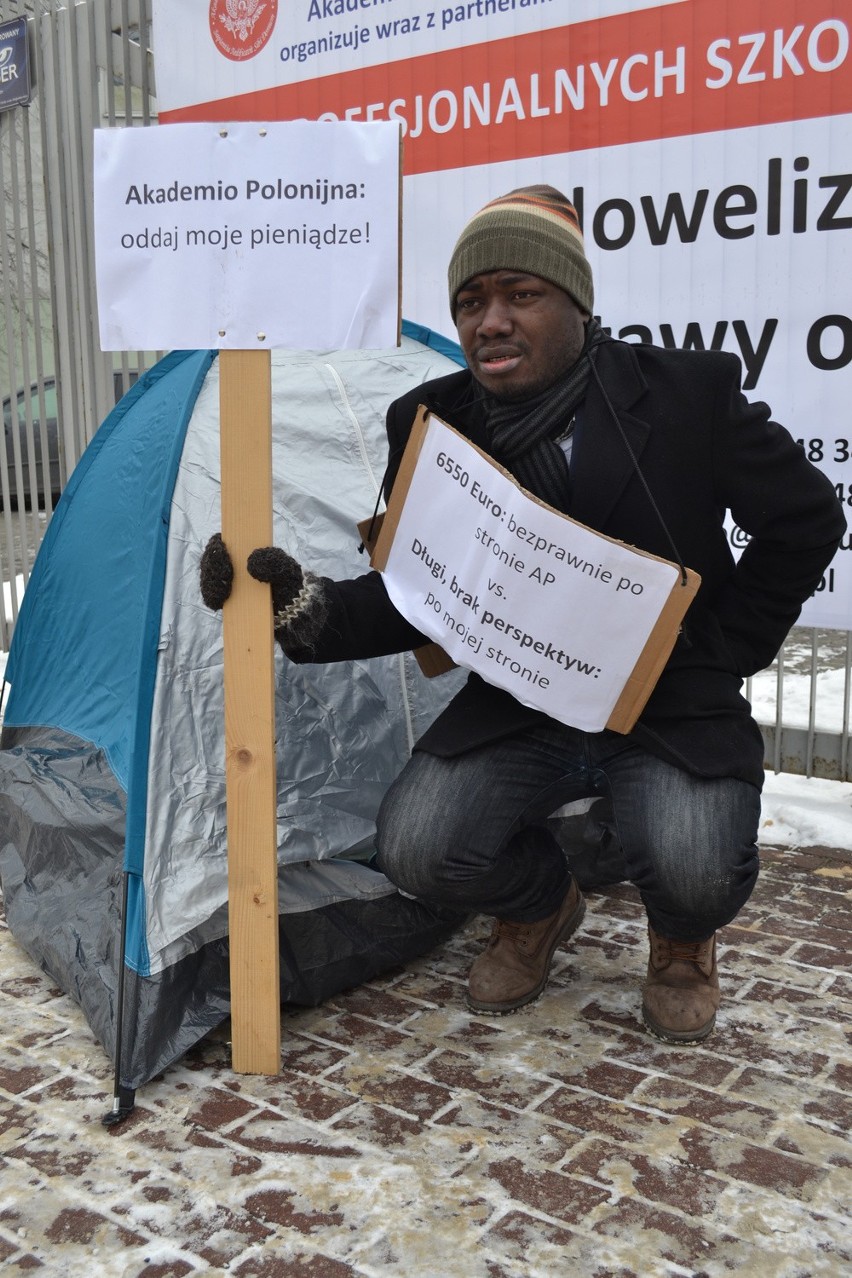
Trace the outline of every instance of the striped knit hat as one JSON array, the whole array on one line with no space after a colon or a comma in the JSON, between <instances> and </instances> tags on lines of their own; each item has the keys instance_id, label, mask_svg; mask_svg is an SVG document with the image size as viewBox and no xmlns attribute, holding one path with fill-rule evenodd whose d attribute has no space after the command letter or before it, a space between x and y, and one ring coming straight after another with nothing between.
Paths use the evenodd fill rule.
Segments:
<instances>
[{"instance_id":1,"label":"striped knit hat","mask_svg":"<svg viewBox=\"0 0 852 1278\"><path fill-rule=\"evenodd\" d=\"M518 270L544 278L566 291L583 310L591 314L594 300L591 269L585 255L583 237L575 209L562 193L549 185L535 185L516 189L492 201L471 218L463 230L453 251L448 270L450 309L455 321L457 294L466 282L479 273L497 270Z\"/></svg>"}]
</instances>

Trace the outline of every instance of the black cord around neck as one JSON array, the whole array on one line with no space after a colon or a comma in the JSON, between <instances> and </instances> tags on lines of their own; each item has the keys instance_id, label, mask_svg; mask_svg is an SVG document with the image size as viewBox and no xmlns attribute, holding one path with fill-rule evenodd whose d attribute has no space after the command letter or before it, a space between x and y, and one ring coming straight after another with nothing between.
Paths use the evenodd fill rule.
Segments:
<instances>
[{"instance_id":1,"label":"black cord around neck","mask_svg":"<svg viewBox=\"0 0 852 1278\"><path fill-rule=\"evenodd\" d=\"M590 360L593 377L600 391L607 409L616 427L632 463L636 473L673 553L674 558L680 570L681 578L681 586L685 587L688 583L687 571L680 553L639 464L638 460L597 370L595 358Z\"/></svg>"}]
</instances>

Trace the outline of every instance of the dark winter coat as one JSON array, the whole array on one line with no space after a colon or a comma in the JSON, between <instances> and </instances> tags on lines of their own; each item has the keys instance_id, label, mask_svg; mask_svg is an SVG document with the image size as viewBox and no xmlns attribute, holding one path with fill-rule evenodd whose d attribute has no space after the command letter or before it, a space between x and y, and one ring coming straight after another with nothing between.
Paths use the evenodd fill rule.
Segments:
<instances>
[{"instance_id":1,"label":"dark winter coat","mask_svg":"<svg viewBox=\"0 0 852 1278\"><path fill-rule=\"evenodd\" d=\"M821 578L844 532L845 520L831 483L807 458L785 429L772 421L766 404L748 402L740 391L740 363L725 353L673 351L612 341L598 349L597 370L625 435L620 433L595 379L577 416L571 466L571 517L593 529L658 556L673 559L672 541L682 561L703 579L668 662L632 734L647 749L699 776L736 776L760 786L763 775L763 743L741 690L742 679L768 666ZM297 655L300 660L325 661L384 654L418 646L425 638L399 615L376 572L333 586L328 627L315 650ZM448 757L519 730L545 716L473 675L418 743L417 748ZM392 487L418 404L425 405L487 452L488 437L469 371L462 371L417 387L391 405L387 415L389 462L386 491ZM723 526L726 510L751 540L736 564ZM659 509L657 515L637 470L637 464Z\"/></svg>"}]
</instances>

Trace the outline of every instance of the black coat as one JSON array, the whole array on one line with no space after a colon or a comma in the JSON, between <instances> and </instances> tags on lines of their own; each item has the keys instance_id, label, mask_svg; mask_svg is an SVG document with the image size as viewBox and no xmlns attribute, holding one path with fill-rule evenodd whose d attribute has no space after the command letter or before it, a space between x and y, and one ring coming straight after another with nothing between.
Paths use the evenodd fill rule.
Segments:
<instances>
[{"instance_id":1,"label":"black coat","mask_svg":"<svg viewBox=\"0 0 852 1278\"><path fill-rule=\"evenodd\" d=\"M845 529L844 514L829 480L807 460L788 432L772 421L766 404L748 402L740 391L740 363L725 353L672 351L611 341L597 351L597 370L623 434L594 379L577 416L571 466L571 517L594 530L671 561L676 554L703 579L669 660L632 734L644 747L697 775L740 777L760 786L763 775L763 743L741 690L742 679L769 665L830 561ZM392 607L379 574L373 572L352 581L333 583L329 623L315 650L290 654L295 660L324 661L380 655L421 645L425 638ZM545 717L472 674L464 687L415 747L448 757L509 734ZM415 388L392 404L387 415L389 458L386 492L392 487L418 404L425 405L487 452L489 442L469 371L462 371ZM751 539L738 562L734 561L723 524L726 510Z\"/></svg>"}]
</instances>

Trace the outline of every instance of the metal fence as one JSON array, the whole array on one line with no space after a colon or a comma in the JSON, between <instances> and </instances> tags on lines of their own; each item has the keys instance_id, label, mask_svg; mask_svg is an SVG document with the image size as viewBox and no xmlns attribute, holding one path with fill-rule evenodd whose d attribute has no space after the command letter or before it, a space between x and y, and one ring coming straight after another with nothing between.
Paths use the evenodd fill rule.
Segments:
<instances>
[{"instance_id":1,"label":"metal fence","mask_svg":"<svg viewBox=\"0 0 852 1278\"><path fill-rule=\"evenodd\" d=\"M92 214L92 129L102 125L148 125L156 119L150 32L150 0L0 0L0 22L27 15L34 76L33 102L0 113L0 181L4 195L0 229L0 275L3 303L0 319L0 387L7 424L0 452L0 563L5 605L0 608L0 655L8 650L26 580L61 489L102 419L138 374L158 358L156 352L137 352L116 357L101 352L98 344ZM771 669L750 681L747 688L765 736L768 768L842 780L852 780L850 749L850 697L852 693L852 632L796 629Z\"/></svg>"},{"instance_id":2,"label":"metal fence","mask_svg":"<svg viewBox=\"0 0 852 1278\"><path fill-rule=\"evenodd\" d=\"M98 343L93 241L92 172L93 129L106 124L146 125L154 119L149 0L88 0L71 5L54 0L0 1L0 23L24 15L28 21L33 90L31 103L0 113L0 180L3 192L0 245L3 311L0 317L0 378L4 415L4 438L0 453L0 557L5 602L0 611L0 652L7 651L32 563L62 487L101 421L139 374L156 359L158 353L103 354Z\"/></svg>"}]
</instances>

